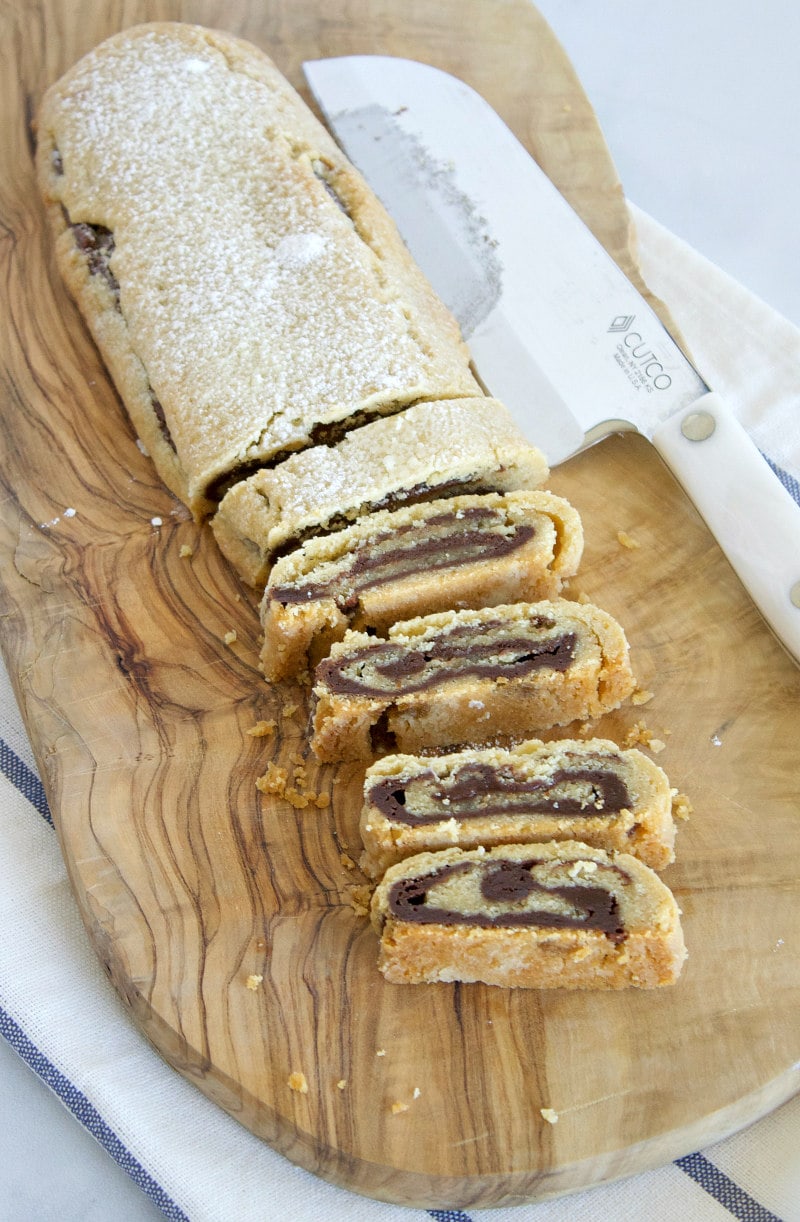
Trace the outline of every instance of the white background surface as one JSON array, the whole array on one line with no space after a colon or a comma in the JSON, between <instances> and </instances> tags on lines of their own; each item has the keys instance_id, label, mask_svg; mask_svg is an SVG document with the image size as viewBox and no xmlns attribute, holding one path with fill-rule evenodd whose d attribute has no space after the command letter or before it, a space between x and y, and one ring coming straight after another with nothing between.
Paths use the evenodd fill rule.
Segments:
<instances>
[{"instance_id":1,"label":"white background surface","mask_svg":"<svg viewBox=\"0 0 800 1222\"><path fill-rule=\"evenodd\" d=\"M538 7L563 43L595 108L628 197L800 326L800 71L800 6L793 0L587 0L540 0ZM0 1222L143 1222L162 1217L0 1038Z\"/></svg>"}]
</instances>

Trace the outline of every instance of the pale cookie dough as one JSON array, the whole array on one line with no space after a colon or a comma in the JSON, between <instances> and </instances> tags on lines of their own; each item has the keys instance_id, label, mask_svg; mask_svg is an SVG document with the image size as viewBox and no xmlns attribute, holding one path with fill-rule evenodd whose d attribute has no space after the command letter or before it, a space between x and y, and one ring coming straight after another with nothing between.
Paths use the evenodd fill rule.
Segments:
<instances>
[{"instance_id":1,"label":"pale cookie dough","mask_svg":"<svg viewBox=\"0 0 800 1222\"><path fill-rule=\"evenodd\" d=\"M610 740L563 739L547 743L532 739L512 748L470 749L444 756L392 755L377 761L366 772L360 830L365 850L360 863L365 873L376 878L397 861L421 852L456 847L466 849L514 843L536 843L554 840L578 840L604 849L631 853L653 869L660 869L674 861L675 824L672 813L673 792L664 771L638 750L623 750Z\"/></svg>"},{"instance_id":2,"label":"pale cookie dough","mask_svg":"<svg viewBox=\"0 0 800 1222\"><path fill-rule=\"evenodd\" d=\"M414 856L389 869L372 898L371 919L380 938L379 969L390 983L478 982L505 987L615 989L631 986L649 988L672 984L678 979L686 955L679 910L671 892L652 870L627 853L609 854L574 841L544 844L500 846L488 852L453 849Z\"/></svg>"},{"instance_id":3,"label":"pale cookie dough","mask_svg":"<svg viewBox=\"0 0 800 1222\"><path fill-rule=\"evenodd\" d=\"M334 446L318 446L294 455L273 469L260 471L228 491L211 523L222 552L250 585L264 583L275 558L311 536L343 528L368 511L455 494L537 488L548 476L544 455L528 443L504 406L494 399L478 397L417 404L401 413L355 429Z\"/></svg>"},{"instance_id":4,"label":"pale cookie dough","mask_svg":"<svg viewBox=\"0 0 800 1222\"><path fill-rule=\"evenodd\" d=\"M398 752L411 753L465 744L519 741L548 728L597 717L618 706L635 688L624 631L612 617L592 604L546 601L436 614L394 624L385 641L350 630L316 668L312 710L313 750L322 761L369 759L388 741Z\"/></svg>"},{"instance_id":5,"label":"pale cookie dough","mask_svg":"<svg viewBox=\"0 0 800 1222\"><path fill-rule=\"evenodd\" d=\"M328 438L328 434L418 400L479 394L457 325L414 263L384 209L317 119L261 50L230 35L178 22L126 29L91 51L48 90L38 117L37 173L56 238L57 263L93 334L136 429L166 484L199 515L209 511L227 483L289 452Z\"/></svg>"},{"instance_id":6,"label":"pale cookie dough","mask_svg":"<svg viewBox=\"0 0 800 1222\"><path fill-rule=\"evenodd\" d=\"M520 491L503 495L461 496L370 514L333 535L315 538L276 562L272 570L260 609L264 636L261 661L265 676L274 682L315 665L348 628L385 633L394 622L424 613L556 597L565 579L575 575L583 549L583 531L578 513L567 501L544 491Z\"/></svg>"}]
</instances>

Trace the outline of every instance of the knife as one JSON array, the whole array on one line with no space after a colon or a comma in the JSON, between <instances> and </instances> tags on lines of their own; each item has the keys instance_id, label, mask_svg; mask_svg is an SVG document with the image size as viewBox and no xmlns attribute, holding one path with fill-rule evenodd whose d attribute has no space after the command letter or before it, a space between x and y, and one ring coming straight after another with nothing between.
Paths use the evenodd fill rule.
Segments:
<instances>
[{"instance_id":1,"label":"knife","mask_svg":"<svg viewBox=\"0 0 800 1222\"><path fill-rule=\"evenodd\" d=\"M459 322L479 378L489 393L503 401L528 437L543 450L552 467L611 432L634 428L651 441L695 504L770 627L795 660L800 661L800 509L737 420L697 372L648 305L507 126L478 93L457 78L428 65L396 57L352 56L304 63L305 77L334 135L391 214L412 255Z\"/></svg>"}]
</instances>

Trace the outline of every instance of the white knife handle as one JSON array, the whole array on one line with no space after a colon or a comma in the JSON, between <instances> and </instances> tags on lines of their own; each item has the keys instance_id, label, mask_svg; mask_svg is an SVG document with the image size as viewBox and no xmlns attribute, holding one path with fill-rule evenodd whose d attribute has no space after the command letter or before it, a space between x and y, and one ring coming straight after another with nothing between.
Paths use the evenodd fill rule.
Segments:
<instances>
[{"instance_id":1,"label":"white knife handle","mask_svg":"<svg viewBox=\"0 0 800 1222\"><path fill-rule=\"evenodd\" d=\"M658 427L652 437L653 443L700 512L736 572L776 636L795 659L800 663L800 507L778 480L744 428L728 410L719 395L711 391Z\"/></svg>"}]
</instances>

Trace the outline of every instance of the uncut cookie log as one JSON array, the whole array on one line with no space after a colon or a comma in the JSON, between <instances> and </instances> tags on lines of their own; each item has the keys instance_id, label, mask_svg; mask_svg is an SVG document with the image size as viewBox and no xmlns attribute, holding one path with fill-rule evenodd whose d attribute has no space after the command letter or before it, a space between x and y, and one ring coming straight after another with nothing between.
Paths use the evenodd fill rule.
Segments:
<instances>
[{"instance_id":1,"label":"uncut cookie log","mask_svg":"<svg viewBox=\"0 0 800 1222\"><path fill-rule=\"evenodd\" d=\"M454 495L539 487L549 472L543 454L528 443L503 405L487 396L417 404L398 414L357 428L333 446L321 445L294 455L273 469L263 469L229 490L211 523L219 548L248 583L262 586L275 559L312 536L329 533L349 525L365 512Z\"/></svg>"},{"instance_id":2,"label":"uncut cookie log","mask_svg":"<svg viewBox=\"0 0 800 1222\"><path fill-rule=\"evenodd\" d=\"M370 759L385 741L398 751L411 753L471 743L520 741L550 727L597 717L619 705L634 689L626 637L616 620L595 606L562 600L544 601L436 614L394 624L384 641L350 630L316 668L312 702L313 750L324 761Z\"/></svg>"},{"instance_id":3,"label":"uncut cookie log","mask_svg":"<svg viewBox=\"0 0 800 1222\"><path fill-rule=\"evenodd\" d=\"M417 855L389 869L372 898L371 919L380 938L379 969L390 983L477 982L508 987L615 989L631 986L649 988L675 983L686 955L678 908L673 895L653 871L629 854L609 854L574 841L537 845L507 845L485 852L454 849Z\"/></svg>"},{"instance_id":4,"label":"uncut cookie log","mask_svg":"<svg viewBox=\"0 0 800 1222\"><path fill-rule=\"evenodd\" d=\"M637 750L623 750L609 740L562 740L544 743L534 739L512 748L471 749L443 756L392 755L379 760L366 771L360 830L365 850L360 865L373 878L402 859L421 852L457 847L465 849L515 843L537 843L555 840L576 840L605 849L631 853L653 869L661 869L674 860L675 823L672 814L672 791L663 770Z\"/></svg>"},{"instance_id":5,"label":"uncut cookie log","mask_svg":"<svg viewBox=\"0 0 800 1222\"><path fill-rule=\"evenodd\" d=\"M576 573L584 545L580 517L568 502L547 492L520 491L504 495L462 496L372 513L331 536L315 538L276 562L270 574L260 611L264 635L261 662L265 676L275 682L317 663L349 627L383 634L398 620L452 608L478 607L558 596L564 580Z\"/></svg>"},{"instance_id":6,"label":"uncut cookie log","mask_svg":"<svg viewBox=\"0 0 800 1222\"><path fill-rule=\"evenodd\" d=\"M167 485L199 515L210 509L227 482L283 454L328 438L328 433L422 399L479 394L457 326L411 259L388 215L317 119L262 51L230 35L185 24L162 23L128 29L92 50L46 93L38 119L37 175L56 237L57 261L69 289L80 307L137 431Z\"/></svg>"}]
</instances>

